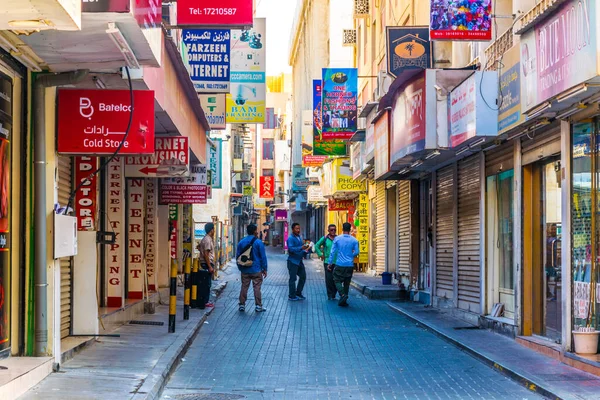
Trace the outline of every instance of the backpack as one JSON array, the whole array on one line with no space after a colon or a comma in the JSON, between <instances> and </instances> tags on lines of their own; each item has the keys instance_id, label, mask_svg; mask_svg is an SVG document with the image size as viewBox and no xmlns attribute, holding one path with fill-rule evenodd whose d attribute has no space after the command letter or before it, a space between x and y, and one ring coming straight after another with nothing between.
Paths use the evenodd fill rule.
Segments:
<instances>
[{"instance_id":1,"label":"backpack","mask_svg":"<svg viewBox=\"0 0 600 400\"><path fill-rule=\"evenodd\" d=\"M238 268L247 268L252 267L253 263L253 256L252 252L253 244L257 239L255 236L246 247L245 246L236 260Z\"/></svg>"}]
</instances>

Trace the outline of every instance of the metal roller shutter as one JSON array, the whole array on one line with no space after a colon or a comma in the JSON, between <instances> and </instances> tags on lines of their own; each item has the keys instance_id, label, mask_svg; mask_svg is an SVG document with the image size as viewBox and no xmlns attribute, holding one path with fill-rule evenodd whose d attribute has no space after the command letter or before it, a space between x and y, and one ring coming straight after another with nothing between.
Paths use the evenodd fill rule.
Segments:
<instances>
[{"instance_id":1,"label":"metal roller shutter","mask_svg":"<svg viewBox=\"0 0 600 400\"><path fill-rule=\"evenodd\" d=\"M454 295L453 273L454 257L454 165L440 169L437 173L436 206L436 297L443 297L452 300Z\"/></svg>"},{"instance_id":2,"label":"metal roller shutter","mask_svg":"<svg viewBox=\"0 0 600 400\"><path fill-rule=\"evenodd\" d=\"M508 142L497 148L491 151L485 153L486 176L494 175L502 171L510 170L514 168L514 147L513 142Z\"/></svg>"},{"instance_id":3,"label":"metal roller shutter","mask_svg":"<svg viewBox=\"0 0 600 400\"><path fill-rule=\"evenodd\" d=\"M398 202L398 245L399 253L398 270L399 274L403 274L408 277L410 274L410 239L411 235L410 216L410 181L398 181L398 188L399 197Z\"/></svg>"},{"instance_id":4,"label":"metal roller shutter","mask_svg":"<svg viewBox=\"0 0 600 400\"><path fill-rule=\"evenodd\" d=\"M458 163L458 289L458 307L465 310L480 313L480 247L481 243L480 236L480 191L481 187L480 176L480 155L475 155Z\"/></svg>"},{"instance_id":5,"label":"metal roller shutter","mask_svg":"<svg viewBox=\"0 0 600 400\"><path fill-rule=\"evenodd\" d=\"M376 183L376 208L375 212L376 216L376 222L377 226L375 227L376 247L375 251L376 253L375 260L376 258L376 273L380 273L385 272L386 266L386 240L385 235L386 231L385 227L386 225L386 186L385 182L381 181Z\"/></svg>"},{"instance_id":6,"label":"metal roller shutter","mask_svg":"<svg viewBox=\"0 0 600 400\"><path fill-rule=\"evenodd\" d=\"M525 165L536 162L545 157L560 153L561 149L560 132L560 126L549 128L542 133L538 133L532 138L525 136L522 139L522 164Z\"/></svg>"},{"instance_id":7,"label":"metal roller shutter","mask_svg":"<svg viewBox=\"0 0 600 400\"><path fill-rule=\"evenodd\" d=\"M60 276L61 280L60 295L60 302L61 338L69 336L71 328L71 311L72 289L72 257L60 258ZM72 161L71 157L65 156L58 156L58 171L57 188L58 200L61 206L67 206L69 198L72 191Z\"/></svg>"}]
</instances>

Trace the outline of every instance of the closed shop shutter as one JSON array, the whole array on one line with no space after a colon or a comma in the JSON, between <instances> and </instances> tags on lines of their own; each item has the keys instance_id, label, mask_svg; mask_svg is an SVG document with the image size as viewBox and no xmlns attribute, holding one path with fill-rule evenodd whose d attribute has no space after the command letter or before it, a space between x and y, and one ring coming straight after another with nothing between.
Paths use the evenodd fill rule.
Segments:
<instances>
[{"instance_id":1,"label":"closed shop shutter","mask_svg":"<svg viewBox=\"0 0 600 400\"><path fill-rule=\"evenodd\" d=\"M72 284L72 257L59 258L61 283L60 290L60 302L61 338L69 336L71 327L71 316ZM72 191L72 164L71 157L65 156L58 156L58 181L57 185L58 197L58 201L61 206L66 206Z\"/></svg>"},{"instance_id":2,"label":"closed shop shutter","mask_svg":"<svg viewBox=\"0 0 600 400\"><path fill-rule=\"evenodd\" d=\"M480 236L480 192L481 188L480 169L480 155L475 155L458 163L458 307L465 310L480 313L480 247L481 243Z\"/></svg>"},{"instance_id":3,"label":"closed shop shutter","mask_svg":"<svg viewBox=\"0 0 600 400\"><path fill-rule=\"evenodd\" d=\"M377 225L375 230L376 244L376 272L379 273L385 272L386 266L386 237L385 239L386 225L386 186L385 182L376 182L376 221Z\"/></svg>"},{"instance_id":4,"label":"closed shop shutter","mask_svg":"<svg viewBox=\"0 0 600 400\"><path fill-rule=\"evenodd\" d=\"M510 170L514 168L514 147L513 142L508 142L497 148L485 153L486 176L494 175L502 171L506 171Z\"/></svg>"},{"instance_id":5,"label":"closed shop shutter","mask_svg":"<svg viewBox=\"0 0 600 400\"><path fill-rule=\"evenodd\" d=\"M542 133L538 133L533 137L524 136L522 139L522 164L525 165L535 162L547 157L560 153L561 149L560 132L560 126L549 128Z\"/></svg>"},{"instance_id":6,"label":"closed shop shutter","mask_svg":"<svg viewBox=\"0 0 600 400\"><path fill-rule=\"evenodd\" d=\"M449 299L453 299L454 291L453 276L454 252L454 166L449 166L438 170L437 175L436 200L436 293L437 297L444 297Z\"/></svg>"},{"instance_id":7,"label":"closed shop shutter","mask_svg":"<svg viewBox=\"0 0 600 400\"><path fill-rule=\"evenodd\" d=\"M408 277L410 272L410 238L411 234L410 227L410 181L398 181L398 188L399 195L398 206L398 233L399 241L398 245L399 253L399 260L398 264L399 274L403 274Z\"/></svg>"}]
</instances>

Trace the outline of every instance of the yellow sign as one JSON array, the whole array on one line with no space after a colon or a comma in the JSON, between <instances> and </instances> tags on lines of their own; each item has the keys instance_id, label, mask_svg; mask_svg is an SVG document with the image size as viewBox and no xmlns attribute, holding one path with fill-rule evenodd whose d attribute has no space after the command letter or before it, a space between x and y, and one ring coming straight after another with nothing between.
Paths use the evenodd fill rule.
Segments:
<instances>
[{"instance_id":1,"label":"yellow sign","mask_svg":"<svg viewBox=\"0 0 600 400\"><path fill-rule=\"evenodd\" d=\"M360 250L359 259L359 263L369 263L369 233L368 214L369 202L367 194L360 194L358 207L357 214L359 223L357 231L357 239L359 242Z\"/></svg>"},{"instance_id":2,"label":"yellow sign","mask_svg":"<svg viewBox=\"0 0 600 400\"><path fill-rule=\"evenodd\" d=\"M353 179L352 172L350 168L350 158L338 158L333 161L334 194L338 192L362 192L366 191L366 186L364 181L360 182Z\"/></svg>"},{"instance_id":3,"label":"yellow sign","mask_svg":"<svg viewBox=\"0 0 600 400\"><path fill-rule=\"evenodd\" d=\"M252 186L244 186L243 189L243 195L246 196L252 196L253 192L253 190Z\"/></svg>"}]
</instances>

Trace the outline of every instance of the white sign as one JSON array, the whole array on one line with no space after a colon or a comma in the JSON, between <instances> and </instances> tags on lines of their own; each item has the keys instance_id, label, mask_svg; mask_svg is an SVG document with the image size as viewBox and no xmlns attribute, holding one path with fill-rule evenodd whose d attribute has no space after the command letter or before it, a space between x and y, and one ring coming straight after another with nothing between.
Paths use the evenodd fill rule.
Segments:
<instances>
[{"instance_id":1,"label":"white sign","mask_svg":"<svg viewBox=\"0 0 600 400\"><path fill-rule=\"evenodd\" d=\"M476 91L475 75L474 74L450 93L450 136L451 146L454 147L476 135L476 111L475 107L476 101Z\"/></svg>"},{"instance_id":2,"label":"white sign","mask_svg":"<svg viewBox=\"0 0 600 400\"><path fill-rule=\"evenodd\" d=\"M157 180L153 178L145 179L146 199L146 251L145 255L148 281L148 290L152 291L156 290L155 279L155 267L157 243L157 213L158 193Z\"/></svg>"},{"instance_id":3,"label":"white sign","mask_svg":"<svg viewBox=\"0 0 600 400\"><path fill-rule=\"evenodd\" d=\"M187 176L189 173L189 151L188 138L183 136L173 136L171 137L157 137L155 140L155 153L151 155L139 156L129 156L125 157L125 177L154 177Z\"/></svg>"},{"instance_id":4,"label":"white sign","mask_svg":"<svg viewBox=\"0 0 600 400\"><path fill-rule=\"evenodd\" d=\"M117 157L111 161L108 166L106 190L107 207L106 216L107 231L115 233L115 242L106 246L107 262L107 307L123 307L123 294L124 258L125 251L124 240L124 231L125 209L124 205L125 195L124 166L123 157Z\"/></svg>"},{"instance_id":5,"label":"white sign","mask_svg":"<svg viewBox=\"0 0 600 400\"><path fill-rule=\"evenodd\" d=\"M145 196L144 179L127 179L128 195L128 207L127 214L128 218L127 239L128 252L127 252L128 278L128 299L143 299L144 278L143 274L144 268L143 262L144 256L144 220Z\"/></svg>"},{"instance_id":6,"label":"white sign","mask_svg":"<svg viewBox=\"0 0 600 400\"><path fill-rule=\"evenodd\" d=\"M226 124L225 120L226 116L226 94L203 95L205 94L199 96L201 105L211 129L212 130L222 130L226 129Z\"/></svg>"},{"instance_id":7,"label":"white sign","mask_svg":"<svg viewBox=\"0 0 600 400\"><path fill-rule=\"evenodd\" d=\"M308 203L326 203L327 201L323 195L322 191L321 186L317 185L312 185L307 187L307 197Z\"/></svg>"}]
</instances>

